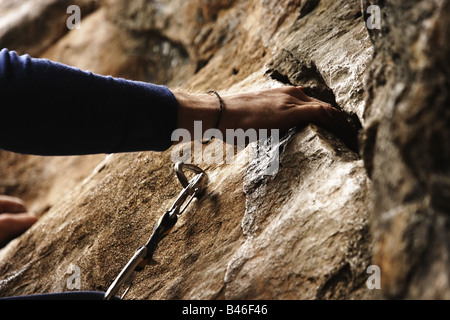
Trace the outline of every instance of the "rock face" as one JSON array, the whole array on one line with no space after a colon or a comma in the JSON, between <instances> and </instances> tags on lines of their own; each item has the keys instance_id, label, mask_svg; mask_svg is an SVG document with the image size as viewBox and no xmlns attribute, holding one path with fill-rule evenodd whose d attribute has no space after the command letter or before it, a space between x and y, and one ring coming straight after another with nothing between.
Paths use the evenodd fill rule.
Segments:
<instances>
[{"instance_id":1,"label":"rock face","mask_svg":"<svg viewBox=\"0 0 450 320\"><path fill-rule=\"evenodd\" d=\"M244 1L110 0L100 4L91 2L93 13L83 16L81 29L62 33L35 54L96 72L199 90L241 91L291 84L304 86L308 94L331 103L347 112L351 121L361 127L361 157L332 134L312 125L292 131L279 143L279 170L273 175L261 175L262 161L248 156L256 145L252 144L238 153L232 163L198 164L208 173L210 181L205 194L191 204L174 229L161 243L154 256L157 262L139 274L126 298L139 299L350 299L397 298L448 298L448 204L448 147L445 143L448 131L448 45L444 40L449 24L449 1L402 1L250 0ZM53 159L1 153L2 167L12 171L0 183L1 190L19 196L25 194L35 207L41 208L42 217L30 230L0 251L0 296L76 290L105 290L137 248L145 243L157 219L173 202L181 189L173 171L172 153L176 148L162 153L148 152L115 155ZM382 29L366 30L367 9L373 3L381 9ZM381 269L381 290L373 289L367 283L371 264ZM38 194L28 191L39 177L46 178L46 188ZM51 167L56 165L64 170L75 169L63 182ZM0 45L7 46L10 33L5 31L0 37ZM74 269L80 283L73 289ZM2 1L0 6L12 6L12 2ZM39 4L50 9L52 1ZM274 157L268 150L262 157ZM31 49L17 45L18 51Z\"/></svg>"},{"instance_id":2,"label":"rock face","mask_svg":"<svg viewBox=\"0 0 450 320\"><path fill-rule=\"evenodd\" d=\"M367 83L367 98L364 159L373 183L373 200L371 208L371 223L374 242L373 260L383 271L382 284L386 297L401 298L450 299L449 279L450 267L448 256L450 242L448 216L450 149L449 151L450 117L448 110L450 100L449 87L450 62L448 58L450 48L445 38L449 31L450 1L374 1L384 13L382 29L371 32L376 54L368 72Z\"/></svg>"},{"instance_id":3,"label":"rock face","mask_svg":"<svg viewBox=\"0 0 450 320\"><path fill-rule=\"evenodd\" d=\"M49 0L27 1L3 0L0 3L0 42L2 46L23 53L27 53L33 56L38 56L48 47L63 36L68 30L66 23L68 16L65 15L68 7L73 4L78 5L84 14L88 14L98 7L97 1L93 0Z\"/></svg>"},{"instance_id":4,"label":"rock face","mask_svg":"<svg viewBox=\"0 0 450 320\"><path fill-rule=\"evenodd\" d=\"M282 168L273 179L261 181L254 166L242 165L238 157L234 164L202 166L209 174L210 183L206 193L183 214L174 231L162 241L155 255L156 265L147 267L137 278L127 298L144 299L271 299L349 298L358 294L365 281L364 274L370 255L366 213L364 209L367 204L367 182L362 160L328 134L310 126L293 137L283 152ZM10 270L1 287L3 294L29 294L35 292L57 292L66 289L71 264L81 269L81 288L91 290L105 290L136 249L146 241L156 220L173 202L181 187L174 175L169 153L160 154L148 153L112 155L103 163L61 203L50 210L31 230L10 246L3 258L2 270ZM290 178L294 175L299 175L295 182Z\"/></svg>"}]
</instances>

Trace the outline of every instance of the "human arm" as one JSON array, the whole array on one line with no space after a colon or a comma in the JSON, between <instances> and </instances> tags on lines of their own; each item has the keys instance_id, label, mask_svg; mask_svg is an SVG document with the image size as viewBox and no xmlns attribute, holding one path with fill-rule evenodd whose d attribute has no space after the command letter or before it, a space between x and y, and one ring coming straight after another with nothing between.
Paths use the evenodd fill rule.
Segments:
<instances>
[{"instance_id":1,"label":"human arm","mask_svg":"<svg viewBox=\"0 0 450 320\"><path fill-rule=\"evenodd\" d=\"M226 129L241 129L246 130L252 128L256 130L263 129L279 129L281 133L288 131L291 127L307 125L311 123L326 129L332 132L346 143L353 151L357 151L357 130L346 118L343 112L337 109L330 104L308 96L304 92L302 87L286 86L283 87L223 95L222 99L224 108L220 117L219 129L225 138ZM179 103L177 126L188 130L193 137L194 133L194 121L203 121L203 131L211 128L215 128L219 114L219 102L216 96L209 94L198 94L180 91L174 93Z\"/></svg>"},{"instance_id":2,"label":"human arm","mask_svg":"<svg viewBox=\"0 0 450 320\"><path fill-rule=\"evenodd\" d=\"M21 56L5 49L0 51L0 93L3 100L0 106L0 114L4 120L0 125L0 148L18 152L47 155L61 155L126 152L150 150L164 150L172 146L171 135L175 129L185 128L193 134L195 120L202 121L204 131L215 126L218 115L218 101L216 95L192 93L147 83L97 75L47 60ZM294 126L312 123L328 129L354 143L356 135L353 128L343 117L342 113L329 104L307 96L301 88L289 86L279 88L223 95L224 108L219 127L224 135L226 129L279 129L283 132Z\"/></svg>"},{"instance_id":3,"label":"human arm","mask_svg":"<svg viewBox=\"0 0 450 320\"><path fill-rule=\"evenodd\" d=\"M149 150L165 150L171 146L171 132L176 129L176 121L178 104L172 93L167 87L141 82L98 75L44 59L35 59L27 55L19 56L14 52L5 49L0 51L0 116L3 121L0 124L0 148L21 153L45 155L64 155L121 152Z\"/></svg>"}]
</instances>

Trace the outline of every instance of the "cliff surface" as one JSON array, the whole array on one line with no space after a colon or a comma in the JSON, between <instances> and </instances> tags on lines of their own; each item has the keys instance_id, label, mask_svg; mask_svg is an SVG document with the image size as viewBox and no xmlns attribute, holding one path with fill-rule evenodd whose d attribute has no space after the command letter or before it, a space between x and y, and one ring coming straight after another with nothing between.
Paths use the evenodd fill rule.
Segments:
<instances>
[{"instance_id":1,"label":"cliff surface","mask_svg":"<svg viewBox=\"0 0 450 320\"><path fill-rule=\"evenodd\" d=\"M48 40L48 44L39 48L24 37L21 42L11 35L41 24L41 16L28 16L19 23L10 16L0 34L0 46L37 55L100 73L198 90L216 89L224 93L288 85L303 85L309 95L331 103L347 112L352 122L361 126L360 149L357 153L332 134L312 125L292 131L279 142L279 170L273 175L261 175L261 160L249 157L253 144L237 154L233 163L199 164L209 175L207 192L187 209L171 234L162 241L154 257L157 262L139 274L126 298L139 299L362 299L385 298L448 298L448 198L448 111L448 45L445 40L449 23L449 1L411 1L245 0L184 1L180 0L79 1L83 14L81 29L67 32L64 19L56 13L65 12L67 2L50 1L25 1L13 12L45 12L54 30L62 29L57 35L44 28L36 37ZM32 228L0 251L0 296L67 291L73 266L79 267L82 290L105 290L137 248L146 242L156 220L173 202L181 189L173 171L172 149L162 153L148 152L84 157L46 158L1 153L0 191L23 197L43 216ZM373 3L381 9L382 29L367 29L367 20L377 17L365 11ZM371 264L380 267L381 290L370 289L366 282L371 275ZM12 6L12 1L2 1L0 6ZM263 157L274 157L269 151Z\"/></svg>"}]
</instances>

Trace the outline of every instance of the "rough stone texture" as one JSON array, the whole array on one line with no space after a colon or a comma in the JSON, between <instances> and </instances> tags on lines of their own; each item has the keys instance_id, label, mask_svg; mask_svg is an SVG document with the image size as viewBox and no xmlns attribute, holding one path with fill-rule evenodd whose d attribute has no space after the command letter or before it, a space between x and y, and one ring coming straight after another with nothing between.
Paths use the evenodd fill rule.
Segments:
<instances>
[{"instance_id":1,"label":"rough stone texture","mask_svg":"<svg viewBox=\"0 0 450 320\"><path fill-rule=\"evenodd\" d=\"M207 192L186 211L172 233L163 240L155 256L158 263L141 272L127 298L138 299L346 299L397 298L449 298L448 228L449 162L449 82L449 48L446 40L450 20L449 0L415 1L250 0L246 1L108 0L82 21L82 29L69 32L39 55L98 72L201 90L216 88L224 92L272 87L287 84L303 85L310 95L330 102L346 111L354 124L362 126L361 147L362 159L335 136L313 126L299 128L281 141L280 171L274 176L261 176L258 160L211 165L199 164L211 176ZM81 268L81 290L105 290L135 250L147 240L155 221L174 200L180 189L172 169L171 150L163 153L148 152L108 156L91 174L87 174L104 157L52 159L0 154L11 171L0 180L2 189L17 195L25 194L44 215L34 227L0 251L0 296L67 290L68 269L72 264ZM382 30L366 30L366 9L371 4L379 4L382 14ZM367 267L372 264L380 265L382 290L370 290L366 287ZM74 173L61 180L50 165L74 169ZM28 191L39 177L46 178L46 188L39 192ZM237 159L246 159L254 144L238 154Z\"/></svg>"},{"instance_id":2,"label":"rough stone texture","mask_svg":"<svg viewBox=\"0 0 450 320\"><path fill-rule=\"evenodd\" d=\"M29 210L39 215L43 215L58 202L63 200L67 193L73 189L78 184L82 182L105 157L105 155L73 156L74 157L46 157L27 155L23 155L0 150L0 194L5 194L14 196L18 196L26 203Z\"/></svg>"},{"instance_id":3,"label":"rough stone texture","mask_svg":"<svg viewBox=\"0 0 450 320\"><path fill-rule=\"evenodd\" d=\"M371 32L376 54L368 72L367 83L367 107L365 113L367 123L364 133L364 160L373 182L373 200L371 208L371 224L374 241L373 261L380 266L383 274L382 285L385 296L392 298L431 299L450 299L449 277L450 273L449 252L450 245L449 230L449 177L450 151L448 142L450 137L450 114L448 108L450 104L449 83L450 66L449 57L450 49L447 39L449 33L450 1L371 1L383 8L382 29Z\"/></svg>"},{"instance_id":4,"label":"rough stone texture","mask_svg":"<svg viewBox=\"0 0 450 320\"><path fill-rule=\"evenodd\" d=\"M194 67L185 48L158 32L130 30L110 19L111 13L109 13L110 7L104 6L82 20L82 28L68 33L55 44L42 53L40 56L56 61L71 65L75 65L79 68L101 74L111 75L131 79L176 86L181 84L189 76L193 74Z\"/></svg>"},{"instance_id":5,"label":"rough stone texture","mask_svg":"<svg viewBox=\"0 0 450 320\"><path fill-rule=\"evenodd\" d=\"M258 174L259 161L236 161L231 164L201 165L210 175L210 183L206 194L184 213L173 233L163 241L155 256L158 263L140 274L127 298L144 299L324 299L371 298L375 293L364 286L371 254L367 212L369 183L362 161L334 136L311 125L284 139L280 147L283 152L278 174L267 177ZM124 1L112 0L82 21L82 29L69 32L40 55L96 72L171 84L182 82L184 87L199 90L211 88L233 91L278 86L289 83L305 86L311 95L330 101L361 120L364 104L362 91L364 68L372 50L358 3L350 6L347 1L213 1L207 4L203 1ZM0 292L3 296L67 290L70 264L78 266L81 272L83 290L105 290L138 246L147 239L156 220L173 201L180 189L173 172L169 152L111 155L60 201L51 203L39 194L34 201L45 203L48 210L33 228L2 250ZM238 154L237 159L246 159L250 146ZM54 165L45 158L36 160L44 167ZM141 57L146 55L151 63L139 64ZM49 183L60 184L55 174ZM92 167L99 157L86 162ZM27 178L24 173L16 183Z\"/></svg>"},{"instance_id":6,"label":"rough stone texture","mask_svg":"<svg viewBox=\"0 0 450 320\"><path fill-rule=\"evenodd\" d=\"M1 47L13 49L22 54L27 53L34 56L38 56L68 31L66 25L66 21L69 15L65 15L68 6L73 5L78 5L84 14L87 15L98 7L99 3L95 0L42 0L28 1L2 0L0 3L0 41Z\"/></svg>"},{"instance_id":7,"label":"rough stone texture","mask_svg":"<svg viewBox=\"0 0 450 320\"><path fill-rule=\"evenodd\" d=\"M155 256L158 264L149 267L137 277L135 284L128 297L139 299L307 299L367 297L371 292L367 288L361 293L365 280L365 270L370 258L367 218L367 177L361 160L331 135L314 127L307 127L288 141L283 151L280 171L270 179L261 179L254 167L237 158L233 164L203 166L209 174L210 183L205 195L183 214L175 230L161 244ZM84 183L80 184L61 202L54 207L28 232L3 252L1 295L29 294L37 292L58 292L66 289L70 264L81 268L82 288L86 290L105 290L135 249L146 240L156 220L173 201L181 187L175 179L169 153L160 154L148 153L114 155L107 158ZM237 157L244 157L246 152L241 152Z\"/></svg>"},{"instance_id":8,"label":"rough stone texture","mask_svg":"<svg viewBox=\"0 0 450 320\"><path fill-rule=\"evenodd\" d=\"M368 199L367 177L362 163L355 154L329 134L313 128L307 128L298 134L290 141L283 142L286 146L281 158L281 168L277 175L269 179L261 177L257 165L251 164L244 177L244 192L246 196L246 210L242 220L242 231L246 237L244 242L231 259L225 275L225 298L238 299L244 298L287 299L337 299L358 297L357 290L363 288L366 278L365 270L370 259L369 237L366 206ZM257 292L259 287L266 288L264 293ZM364 294L366 298L370 296L366 287Z\"/></svg>"}]
</instances>

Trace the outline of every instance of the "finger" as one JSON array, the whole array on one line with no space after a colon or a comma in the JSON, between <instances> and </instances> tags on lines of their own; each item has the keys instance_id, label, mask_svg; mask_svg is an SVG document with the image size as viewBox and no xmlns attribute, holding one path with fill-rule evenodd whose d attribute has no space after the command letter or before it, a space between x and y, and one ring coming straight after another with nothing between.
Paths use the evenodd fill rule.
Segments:
<instances>
[{"instance_id":1,"label":"finger","mask_svg":"<svg viewBox=\"0 0 450 320\"><path fill-rule=\"evenodd\" d=\"M21 234L31 227L38 219L34 214L30 213L5 213L0 215L0 245L3 245Z\"/></svg>"},{"instance_id":2,"label":"finger","mask_svg":"<svg viewBox=\"0 0 450 320\"><path fill-rule=\"evenodd\" d=\"M19 213L26 212L27 210L25 206L25 204L21 199L14 197L2 195L0 195L0 213L6 212L11 213Z\"/></svg>"},{"instance_id":3,"label":"finger","mask_svg":"<svg viewBox=\"0 0 450 320\"><path fill-rule=\"evenodd\" d=\"M322 103L314 103L298 107L301 110L300 115L300 119L304 123L309 122L328 130L333 133L338 137L349 147L354 151L357 152L358 148L357 134L357 130L344 116L343 112L328 104Z\"/></svg>"},{"instance_id":4,"label":"finger","mask_svg":"<svg viewBox=\"0 0 450 320\"><path fill-rule=\"evenodd\" d=\"M323 127L332 131L348 130L348 129L352 128L351 124L347 121L343 115L343 112L335 108L331 105L326 103L313 103L308 106L305 109L309 110L310 114L310 121L315 124Z\"/></svg>"},{"instance_id":5,"label":"finger","mask_svg":"<svg viewBox=\"0 0 450 320\"><path fill-rule=\"evenodd\" d=\"M300 86L296 86L298 87L290 87L291 91L289 93L293 96L299 100L303 102L308 102L316 100L309 96L304 92L304 88Z\"/></svg>"},{"instance_id":6,"label":"finger","mask_svg":"<svg viewBox=\"0 0 450 320\"><path fill-rule=\"evenodd\" d=\"M333 115L325 110L329 107L323 103L315 102L311 102L306 104L300 104L296 107L297 115L299 122L308 123L312 123L321 126L328 127L333 124L334 119Z\"/></svg>"}]
</instances>

